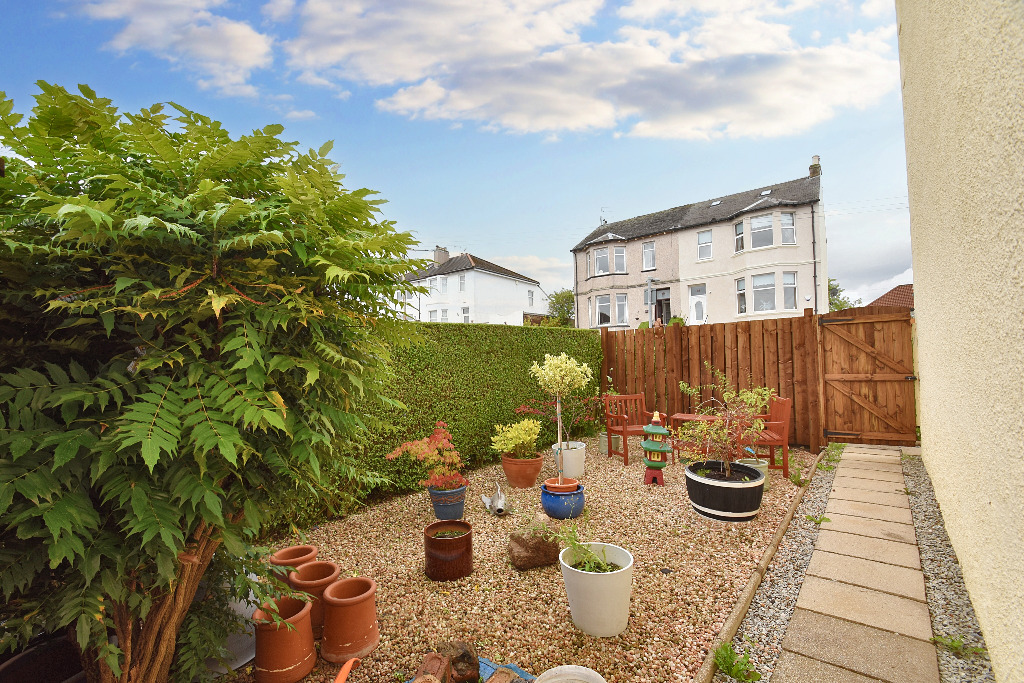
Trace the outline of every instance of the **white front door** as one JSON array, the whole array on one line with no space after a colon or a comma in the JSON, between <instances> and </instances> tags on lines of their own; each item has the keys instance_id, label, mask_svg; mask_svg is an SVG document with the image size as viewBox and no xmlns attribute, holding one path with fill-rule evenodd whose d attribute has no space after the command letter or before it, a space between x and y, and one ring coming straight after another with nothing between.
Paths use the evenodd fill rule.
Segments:
<instances>
[{"instance_id":1,"label":"white front door","mask_svg":"<svg viewBox=\"0 0 1024 683\"><path fill-rule=\"evenodd\" d=\"M689 316L688 325L695 325L704 324L707 319L706 288L705 284L689 285Z\"/></svg>"}]
</instances>

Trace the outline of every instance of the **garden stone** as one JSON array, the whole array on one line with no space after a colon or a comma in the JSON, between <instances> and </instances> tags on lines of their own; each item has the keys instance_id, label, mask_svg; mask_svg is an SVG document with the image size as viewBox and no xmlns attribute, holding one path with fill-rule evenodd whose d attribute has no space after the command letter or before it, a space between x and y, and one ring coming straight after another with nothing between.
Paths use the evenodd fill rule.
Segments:
<instances>
[{"instance_id":1,"label":"garden stone","mask_svg":"<svg viewBox=\"0 0 1024 683\"><path fill-rule=\"evenodd\" d=\"M477 683L480 676L479 660L474 648L471 644L463 641L455 641L439 643L436 649L439 654L449 659L451 663L451 683Z\"/></svg>"},{"instance_id":2,"label":"garden stone","mask_svg":"<svg viewBox=\"0 0 1024 683\"><path fill-rule=\"evenodd\" d=\"M520 571L540 567L554 565L558 560L559 546L556 541L548 540L540 536L529 534L520 534L512 533L509 539L509 548L510 556L513 566Z\"/></svg>"}]
</instances>

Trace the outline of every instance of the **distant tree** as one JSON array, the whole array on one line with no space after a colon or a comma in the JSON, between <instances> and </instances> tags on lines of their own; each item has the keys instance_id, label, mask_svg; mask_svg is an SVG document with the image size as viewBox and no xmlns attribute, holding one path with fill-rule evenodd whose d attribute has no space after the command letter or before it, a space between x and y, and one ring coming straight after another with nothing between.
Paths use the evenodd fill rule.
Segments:
<instances>
[{"instance_id":1,"label":"distant tree","mask_svg":"<svg viewBox=\"0 0 1024 683\"><path fill-rule=\"evenodd\" d=\"M557 321L559 326L569 327L574 326L575 298L574 292L570 289L566 288L554 292L549 296L548 305L548 314L554 317Z\"/></svg>"},{"instance_id":2,"label":"distant tree","mask_svg":"<svg viewBox=\"0 0 1024 683\"><path fill-rule=\"evenodd\" d=\"M843 295L844 291L835 278L829 278L828 282L829 298L829 304L830 310L835 311L856 307L862 304L861 298L852 302L848 297Z\"/></svg>"},{"instance_id":3,"label":"distant tree","mask_svg":"<svg viewBox=\"0 0 1024 683\"><path fill-rule=\"evenodd\" d=\"M393 313L394 301L411 289L403 277L421 263L405 260L412 238L379 218L370 190L346 191L328 154L331 144L303 153L274 124L233 140L220 123L174 104L123 114L84 85L79 96L41 81L36 107L26 123L0 91L0 145L13 151L0 192L0 652L20 648L38 633L71 631L92 683L152 683L206 676L203 656L226 632L211 619L193 619L190 606L216 550L219 563L236 557L233 590L267 599L281 584L248 581L246 571L268 573L251 546L264 519L292 490L320 497L325 474L344 466L358 484L369 479L349 449L365 421L363 402L389 402L381 393L390 346L409 334ZM224 590L209 590L194 609L201 609Z\"/></svg>"}]
</instances>

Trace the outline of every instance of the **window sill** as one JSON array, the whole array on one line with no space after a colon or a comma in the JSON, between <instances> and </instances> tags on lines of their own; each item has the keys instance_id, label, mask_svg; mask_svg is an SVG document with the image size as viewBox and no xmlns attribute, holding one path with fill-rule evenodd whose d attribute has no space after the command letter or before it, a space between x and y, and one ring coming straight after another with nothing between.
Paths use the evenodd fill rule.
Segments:
<instances>
[{"instance_id":1,"label":"window sill","mask_svg":"<svg viewBox=\"0 0 1024 683\"><path fill-rule=\"evenodd\" d=\"M657 269L656 265L655 267L647 268L643 268L642 267L641 272L649 272L657 270Z\"/></svg>"}]
</instances>

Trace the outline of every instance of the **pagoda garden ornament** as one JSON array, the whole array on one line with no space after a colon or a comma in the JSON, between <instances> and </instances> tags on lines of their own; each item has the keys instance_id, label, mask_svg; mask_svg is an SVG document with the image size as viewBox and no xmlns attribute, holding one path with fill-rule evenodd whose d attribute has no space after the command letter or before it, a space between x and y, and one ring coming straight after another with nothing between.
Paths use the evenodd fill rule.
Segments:
<instances>
[{"instance_id":1,"label":"pagoda garden ornament","mask_svg":"<svg viewBox=\"0 0 1024 683\"><path fill-rule=\"evenodd\" d=\"M664 485L664 469L668 463L668 455L672 450L671 444L664 439L671 434L662 424L660 414L656 411L653 415L651 424L643 427L646 438L641 444L644 451L644 463L646 467L644 483L648 485Z\"/></svg>"}]
</instances>

